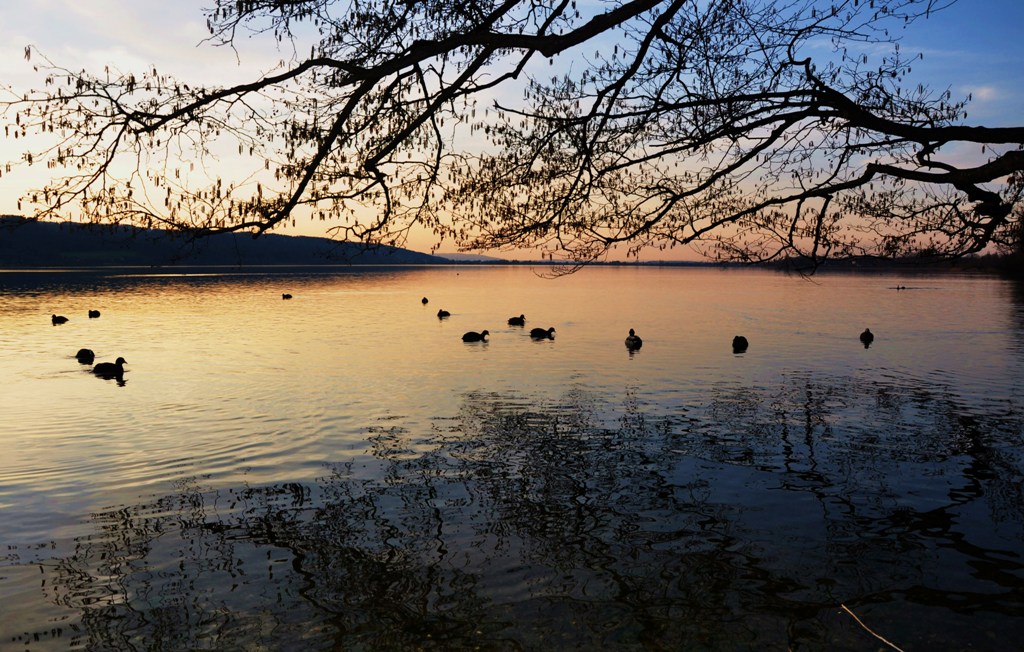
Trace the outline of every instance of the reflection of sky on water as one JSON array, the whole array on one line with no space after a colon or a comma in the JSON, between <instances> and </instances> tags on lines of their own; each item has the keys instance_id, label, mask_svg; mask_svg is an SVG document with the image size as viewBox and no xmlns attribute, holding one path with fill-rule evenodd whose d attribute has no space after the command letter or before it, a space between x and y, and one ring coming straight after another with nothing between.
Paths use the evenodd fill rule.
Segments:
<instances>
[{"instance_id":1,"label":"reflection of sky on water","mask_svg":"<svg viewBox=\"0 0 1024 652\"><path fill-rule=\"evenodd\" d=\"M99 512L90 517L95 533L78 539L72 552L43 565L50 600L81 611L96 641L194 648L216 632L231 632L232 641L283 647L300 638L307 647L413 647L429 639L443 648L472 646L635 647L694 644L720 649L782 645L858 649L871 640L836 612L840 603L853 606L891 636L917 644L985 645L977 630L1001 626L996 642L1017 631L1006 622L1020 597L1024 459L1007 441L1020 434L1021 414L983 417L962 413L944 392L919 388L908 398L903 388L838 378L790 378L764 395L724 391L688 415L651 417L631 396L621 406L617 425L593 420L593 396L578 390L540 401L502 394L468 394L459 413L424 432L406 429L398 418L367 428L368 456L328 466L317 481L210 489L201 479L185 480L158 500Z\"/></svg>"},{"instance_id":2,"label":"reflection of sky on water","mask_svg":"<svg viewBox=\"0 0 1024 652\"><path fill-rule=\"evenodd\" d=\"M886 291L893 279L826 276L816 283L752 272L604 270L554 282L521 271L451 269L330 278L131 282L112 291L17 292L0 316L9 339L0 357L16 382L0 398L17 427L0 493L6 555L0 597L16 598L18 631L45 633L69 616L94 645L198 647L224 640L281 647L300 639L309 647L407 647L431 640L443 647L795 647L859 649L874 642L838 608L843 602L899 643L990 647L1019 635L1022 525L1019 313L1005 283L939 278L929 295ZM87 336L100 356L129 358L128 384L121 389L82 372L72 354ZM530 325L556 326L554 342L537 343L504 321L521 312ZM486 327L494 334L487 347L464 345L457 336ZM621 340L631 326L645 338L644 349L630 358ZM734 357L729 343L738 331L752 340L749 353ZM62 328L47 324L54 303L74 318ZM866 324L880 337L866 352L855 337ZM84 319L86 307L104 311L101 320ZM451 320L436 320L438 306L452 309Z\"/></svg>"}]
</instances>

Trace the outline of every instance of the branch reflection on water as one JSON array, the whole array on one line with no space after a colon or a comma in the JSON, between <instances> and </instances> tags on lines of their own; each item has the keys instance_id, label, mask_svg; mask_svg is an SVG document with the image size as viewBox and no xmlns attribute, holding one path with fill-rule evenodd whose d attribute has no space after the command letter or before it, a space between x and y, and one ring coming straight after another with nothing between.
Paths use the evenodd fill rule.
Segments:
<instances>
[{"instance_id":1,"label":"branch reflection on water","mask_svg":"<svg viewBox=\"0 0 1024 652\"><path fill-rule=\"evenodd\" d=\"M208 648L399 649L417 647L515 649L616 648L687 649L867 649L875 640L839 609L844 603L904 648L997 648L1024 634L1024 466L1019 405L963 406L952 393L889 379L819 378L807 374L759 390L718 388L702 402L667 413L631 390L617 407L580 389L552 400L488 394L468 395L459 414L435 422L432 432L411 432L396 419L370 427L368 455L332 466L318 483L214 489L198 477L158 501L94 514L96 534L79 540L73 554L44 565L44 590L52 602L78 612L69 644L95 648Z\"/></svg>"}]
</instances>

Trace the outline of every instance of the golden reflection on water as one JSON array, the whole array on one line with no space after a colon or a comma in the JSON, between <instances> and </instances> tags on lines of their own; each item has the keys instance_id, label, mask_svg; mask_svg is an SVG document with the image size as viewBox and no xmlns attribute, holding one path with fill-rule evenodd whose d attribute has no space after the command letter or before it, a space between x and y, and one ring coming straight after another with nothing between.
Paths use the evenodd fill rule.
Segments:
<instances>
[{"instance_id":1,"label":"golden reflection on water","mask_svg":"<svg viewBox=\"0 0 1024 652\"><path fill-rule=\"evenodd\" d=\"M33 284L6 290L2 314L2 366L10 379L0 399L12 452L7 475L21 484L77 492L80 485L139 487L191 470L236 482L246 477L317 474L317 461L334 459L336 446L356 448L368 423L395 416L423 423L455 413L466 392L511 390L550 396L576 384L616 394L631 386L662 401L685 403L709 385L755 383L787 369L895 370L918 378L967 376L982 392L1019 372L1020 345L1007 312L1005 286L998 281L941 277L819 276L812 280L758 271L626 268L589 269L558 280L539 276L543 269L447 267L299 276L250 274L58 278L50 288ZM94 349L100 362L126 357L125 387L95 378L72 357L81 346ZM644 349L630 356L622 343L630 327L644 338ZM527 331L534 326L557 328L554 341L531 341ZM751 340L749 352L734 357L728 343L739 333ZM860 348L856 335L869 326L879 337L869 351ZM488 343L463 344L462 332L488 329ZM507 326L507 317L526 314L526 327ZM51 313L67 314L68 324L50 326ZM100 319L87 319L88 309L101 309ZM442 321L435 316L441 307L452 314Z\"/></svg>"},{"instance_id":2,"label":"golden reflection on water","mask_svg":"<svg viewBox=\"0 0 1024 652\"><path fill-rule=\"evenodd\" d=\"M163 497L191 497L177 488L198 486L196 502L210 499L225 517L236 513L239 493L267 491L269 503L308 500L286 494L316 486L358 493L380 479L381 505L431 486L433 471L454 485L440 507L489 502L466 492L492 487L505 524L535 530L557 560L561 526L577 513L563 502L545 503L544 491L567 492L596 523L605 517L588 492L648 508L666 492L686 492L694 529L708 516L700 511L715 491L723 505L745 504L752 518L763 510L782 524L780 500L797 496L815 510L815 493L773 494L778 467L813 486L817 464L846 470L846 457L860 457L852 472L887 490L891 480L878 470L897 452L912 459L917 447L899 436L924 430L928 415L896 434L898 451L870 432L855 444L829 440L830 417L859 413L830 382L841 377L862 392L905 387L907 395L878 394L875 407L881 415L913 413L915 396L937 386L955 389L966 413L944 417L941 434L991 405L993 414L1016 399L1022 380L1021 312L1012 285L988 278L823 275L810 280L753 270L596 268L553 280L521 267L445 267L296 275L265 274L1 277L0 366L7 378L0 395L5 456L0 485L0 544L74 546L117 534L96 535L89 514L104 520L158 512L187 522ZM644 443L660 418L683 433L657 450L602 449L603 427ZM756 429L801 409L823 420L805 425L817 442L777 441ZM525 591L536 569L516 565L514 586L501 568L520 559L485 556L492 597ZM99 361L127 358L124 386L95 377L73 357L79 347L93 348ZM648 463L679 485L644 487ZM0 601L25 593L22 580L0 581ZM631 355L622 342L631 327L644 339L643 349ZM715 478L711 469L742 465L743 480ZM260 514L243 513L248 536L260 540ZM729 342L739 333L751 340L748 352L734 356ZM528 329L556 327L555 340L532 341ZM488 329L487 343L462 343L461 333ZM575 444L610 466L590 468L587 458L575 459ZM636 494L618 494L616 475L633 478ZM528 488L525 503L502 496L508 485ZM878 336L870 349L863 349L856 336L867 326ZM429 546L414 528L390 536ZM537 455L549 456L539 478L531 473ZM431 456L451 458L436 468L419 468ZM507 326L509 316L526 315L526 327ZM579 439L527 437L567 431ZM446 520L431 527L466 528L466 523ZM53 313L68 315L68 324L51 326ZM667 512L646 515L654 522L672 522ZM614 517L636 527L625 507ZM472 513L484 529L492 513ZM457 479L475 474L474 484L459 488ZM586 557L590 548L568 546L568 552ZM807 511L789 516L806 527ZM885 419L863 413L865 424ZM935 488L911 490L919 498ZM405 508L419 518L415 501Z\"/></svg>"},{"instance_id":3,"label":"golden reflection on water","mask_svg":"<svg viewBox=\"0 0 1024 652\"><path fill-rule=\"evenodd\" d=\"M325 422L355 427L393 414L428 419L452 413L465 391L510 389L549 394L575 382L613 391L635 384L655 392L690 390L704 382L747 382L784 368L889 367L917 375L1008 377L1019 362L1006 313L1005 292L996 281L927 277L911 280L881 276L818 276L812 280L756 271L626 268L589 270L552 280L520 267L481 268L451 267L302 277L255 274L199 275L97 279L95 284L6 295L2 317L2 356L11 382L0 400L19 444L18 467L29 464L41 439L73 450L89 441L83 457L122 458L126 450L141 454L195 451L200 457L236 437L261 436L275 440L263 453L281 463L281 451L296 451L296 441L321 439ZM72 357L81 346L94 349L98 360L128 359L125 388L93 378ZM644 349L630 356L622 343L631 327L644 339ZM879 336L869 351L858 349L856 336L867 326ZM487 329L491 336L486 344L463 344L461 333ZM557 329L554 342L529 340L528 330L537 327ZM734 357L728 345L735 334L751 340L750 351ZM52 328L47 317L54 312L71 316L68 323ZM507 317L525 313L526 328L508 327ZM99 319L86 319L87 309L101 309ZM450 318L436 319L439 308L453 312ZM254 451L239 444L240 459Z\"/></svg>"}]
</instances>

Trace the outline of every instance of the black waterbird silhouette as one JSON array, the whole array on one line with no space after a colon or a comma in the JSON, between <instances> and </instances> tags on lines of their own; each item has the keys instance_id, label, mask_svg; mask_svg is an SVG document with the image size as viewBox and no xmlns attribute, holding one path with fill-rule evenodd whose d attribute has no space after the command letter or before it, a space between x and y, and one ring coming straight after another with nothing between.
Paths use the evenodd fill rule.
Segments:
<instances>
[{"instance_id":1,"label":"black waterbird silhouette","mask_svg":"<svg viewBox=\"0 0 1024 652\"><path fill-rule=\"evenodd\" d=\"M867 328L860 334L859 338L863 345L865 349L869 348L872 343L874 339L874 334Z\"/></svg>"},{"instance_id":2,"label":"black waterbird silhouette","mask_svg":"<svg viewBox=\"0 0 1024 652\"><path fill-rule=\"evenodd\" d=\"M746 337L737 335L733 338L732 343L733 354L738 354L746 352L749 346L749 343Z\"/></svg>"},{"instance_id":3,"label":"black waterbird silhouette","mask_svg":"<svg viewBox=\"0 0 1024 652\"><path fill-rule=\"evenodd\" d=\"M93 373L98 376L105 378L121 378L124 373L124 365L127 361L122 357L118 357L114 363L107 362L103 362L95 365L93 369Z\"/></svg>"},{"instance_id":4,"label":"black waterbird silhouette","mask_svg":"<svg viewBox=\"0 0 1024 652\"><path fill-rule=\"evenodd\" d=\"M531 338L536 339L554 339L555 327L551 327L547 329L539 328L535 328L531 330L530 334Z\"/></svg>"},{"instance_id":5,"label":"black waterbird silhouette","mask_svg":"<svg viewBox=\"0 0 1024 652\"><path fill-rule=\"evenodd\" d=\"M628 335L625 339L625 346L631 351L635 351L641 348L643 343L642 339L636 334L634 329L631 328Z\"/></svg>"}]
</instances>

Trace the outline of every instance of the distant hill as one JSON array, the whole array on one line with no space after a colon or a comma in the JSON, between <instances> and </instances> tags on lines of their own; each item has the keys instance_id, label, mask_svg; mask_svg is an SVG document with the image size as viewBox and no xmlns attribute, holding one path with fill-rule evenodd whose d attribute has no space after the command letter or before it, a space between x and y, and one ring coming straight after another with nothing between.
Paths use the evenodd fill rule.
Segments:
<instances>
[{"instance_id":1,"label":"distant hill","mask_svg":"<svg viewBox=\"0 0 1024 652\"><path fill-rule=\"evenodd\" d=\"M503 259L479 254L463 253L439 253L435 254L451 262L464 263L508 263Z\"/></svg>"},{"instance_id":2,"label":"distant hill","mask_svg":"<svg viewBox=\"0 0 1024 652\"><path fill-rule=\"evenodd\" d=\"M328 238L266 234L254 238L249 234L222 234L195 239L172 231L116 226L46 222L14 216L0 216L0 268L127 266L185 266L340 265L439 264L451 262L443 258L400 248L334 241Z\"/></svg>"}]
</instances>

